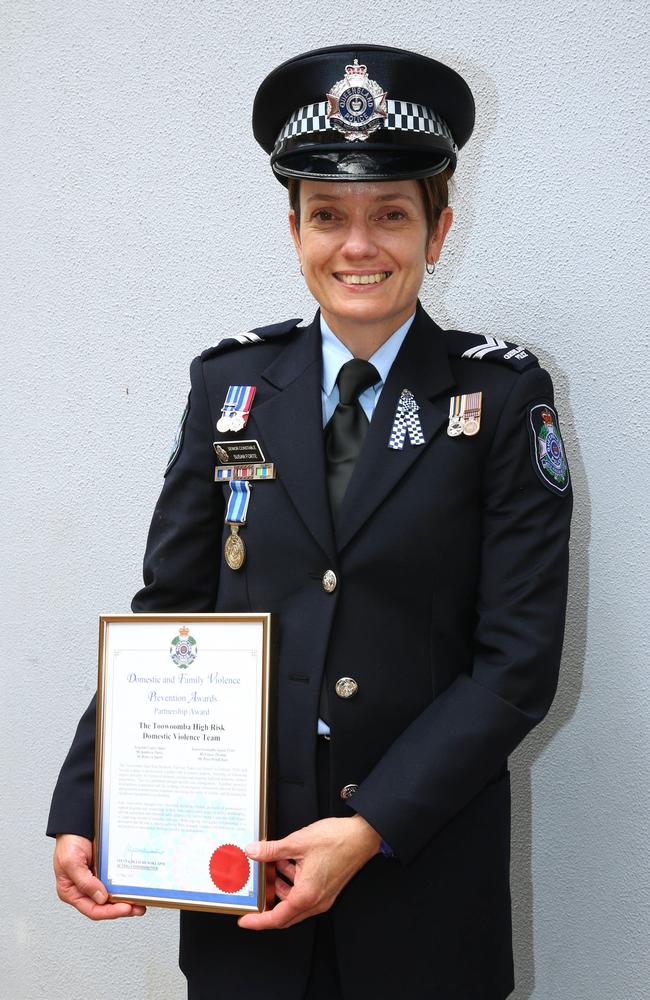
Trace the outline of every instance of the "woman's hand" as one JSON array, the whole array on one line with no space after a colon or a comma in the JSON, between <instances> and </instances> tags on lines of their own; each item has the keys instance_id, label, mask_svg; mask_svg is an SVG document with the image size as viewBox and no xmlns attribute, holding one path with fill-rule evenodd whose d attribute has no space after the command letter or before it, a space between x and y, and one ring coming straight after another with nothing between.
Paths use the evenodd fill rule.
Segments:
<instances>
[{"instance_id":1,"label":"woman's hand","mask_svg":"<svg viewBox=\"0 0 650 1000\"><path fill-rule=\"evenodd\" d=\"M370 858L379 852L381 837L359 814L352 817L323 819L299 830L280 841L265 841L249 844L246 850L250 858L257 861L276 862L276 872L283 874L290 884L276 876L275 891L280 900L273 909L260 914L247 914L238 920L239 926L246 929L259 930L286 928L311 916L328 910L344 887L356 873Z\"/></svg>"},{"instance_id":2,"label":"woman's hand","mask_svg":"<svg viewBox=\"0 0 650 1000\"><path fill-rule=\"evenodd\" d=\"M115 919L120 917L139 916L146 912L146 907L123 902L109 903L107 889L92 873L90 866L92 862L93 846L91 840L72 834L62 834L57 837L54 859L57 893L61 900L71 905L90 920Z\"/></svg>"}]
</instances>

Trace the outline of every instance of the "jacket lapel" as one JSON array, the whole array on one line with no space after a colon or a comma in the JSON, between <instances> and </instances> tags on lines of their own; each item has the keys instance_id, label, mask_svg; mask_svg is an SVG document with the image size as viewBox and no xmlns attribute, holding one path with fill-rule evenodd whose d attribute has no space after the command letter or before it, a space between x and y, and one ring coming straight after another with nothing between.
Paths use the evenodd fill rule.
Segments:
<instances>
[{"instance_id":1,"label":"jacket lapel","mask_svg":"<svg viewBox=\"0 0 650 1000\"><path fill-rule=\"evenodd\" d=\"M343 549L393 489L411 466L426 450L430 441L448 420L448 398L436 399L455 382L449 363L443 332L418 303L416 315L390 371L371 421L366 438L336 520L336 544L339 551ZM407 433L402 450L389 449L388 444L399 398L404 387L412 392L419 407L419 416L425 441L423 445L411 445Z\"/></svg>"},{"instance_id":2,"label":"jacket lapel","mask_svg":"<svg viewBox=\"0 0 650 1000\"><path fill-rule=\"evenodd\" d=\"M436 398L455 384L450 367L443 332L418 303L415 319L391 368L369 427L368 433L337 517L335 534L328 499L322 417L322 355L319 311L310 325L295 338L261 375L278 391L264 402L255 406L251 414L260 432L267 460L277 463L278 476L303 522L331 562L335 563L337 550L342 550L394 488L410 467L426 450L429 443L448 420L447 398ZM388 443L400 394L407 387L416 398L425 444L412 446L407 435L402 450L388 449Z\"/></svg>"},{"instance_id":3,"label":"jacket lapel","mask_svg":"<svg viewBox=\"0 0 650 1000\"><path fill-rule=\"evenodd\" d=\"M298 513L316 541L327 555L331 563L335 562L336 550L326 482L324 443L322 423L322 356L319 311L313 321L296 337L262 374L263 378L279 391L252 409L251 416L259 428L267 459L276 463L278 478L288 493Z\"/></svg>"}]
</instances>

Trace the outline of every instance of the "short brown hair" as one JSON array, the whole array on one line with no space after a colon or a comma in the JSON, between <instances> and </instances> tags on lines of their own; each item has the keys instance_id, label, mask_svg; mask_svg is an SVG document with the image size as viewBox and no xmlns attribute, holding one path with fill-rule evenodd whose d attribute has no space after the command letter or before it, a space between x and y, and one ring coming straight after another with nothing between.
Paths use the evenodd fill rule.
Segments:
<instances>
[{"instance_id":1,"label":"short brown hair","mask_svg":"<svg viewBox=\"0 0 650 1000\"><path fill-rule=\"evenodd\" d=\"M441 212L449 203L449 181L453 172L449 167L438 174L417 180L422 194L429 237L435 232ZM300 228L300 178L288 178L288 191L290 206L295 214L297 230Z\"/></svg>"}]
</instances>

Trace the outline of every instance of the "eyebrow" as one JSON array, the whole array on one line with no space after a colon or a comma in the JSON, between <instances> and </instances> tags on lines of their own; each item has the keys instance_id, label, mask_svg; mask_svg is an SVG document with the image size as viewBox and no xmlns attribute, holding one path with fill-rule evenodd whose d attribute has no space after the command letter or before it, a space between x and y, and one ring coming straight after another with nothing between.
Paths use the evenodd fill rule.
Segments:
<instances>
[{"instance_id":1,"label":"eyebrow","mask_svg":"<svg viewBox=\"0 0 650 1000\"><path fill-rule=\"evenodd\" d=\"M414 198L407 194L396 192L379 195L376 200L382 202L405 199L413 203L414 205L417 204ZM315 194L308 196L307 201L308 203L314 201L337 201L345 196L330 194Z\"/></svg>"}]
</instances>

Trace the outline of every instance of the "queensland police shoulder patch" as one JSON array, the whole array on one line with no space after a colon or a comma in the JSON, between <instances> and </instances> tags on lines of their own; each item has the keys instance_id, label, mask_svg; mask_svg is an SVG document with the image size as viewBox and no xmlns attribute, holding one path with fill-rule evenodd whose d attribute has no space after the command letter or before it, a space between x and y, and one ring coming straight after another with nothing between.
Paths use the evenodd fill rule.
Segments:
<instances>
[{"instance_id":1,"label":"queensland police shoulder patch","mask_svg":"<svg viewBox=\"0 0 650 1000\"><path fill-rule=\"evenodd\" d=\"M189 411L190 401L189 397L177 428L172 444L170 455L163 475L166 476L171 469L179 455L182 447L185 425Z\"/></svg>"},{"instance_id":2,"label":"queensland police shoulder patch","mask_svg":"<svg viewBox=\"0 0 650 1000\"><path fill-rule=\"evenodd\" d=\"M528 412L528 423L531 440L531 455L534 468L538 476L547 488L559 495L566 495L570 486L570 475L563 443L560 432L557 412L548 402L531 406Z\"/></svg>"}]
</instances>

